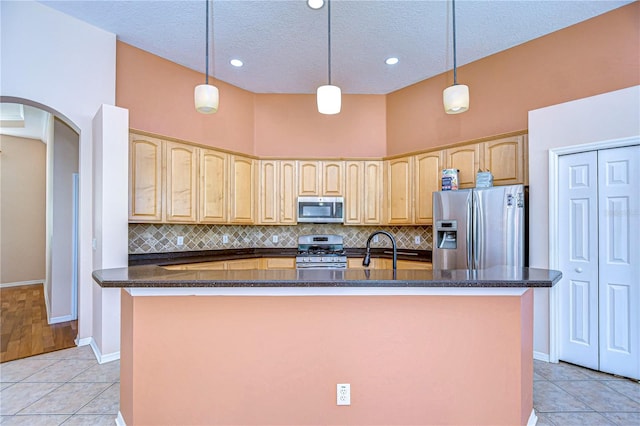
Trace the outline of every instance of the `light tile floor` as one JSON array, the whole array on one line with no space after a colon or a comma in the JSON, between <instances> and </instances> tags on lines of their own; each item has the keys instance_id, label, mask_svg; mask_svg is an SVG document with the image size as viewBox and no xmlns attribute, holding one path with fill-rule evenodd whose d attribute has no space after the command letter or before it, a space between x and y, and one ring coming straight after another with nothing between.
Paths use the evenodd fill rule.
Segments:
<instances>
[{"instance_id":1,"label":"light tile floor","mask_svg":"<svg viewBox=\"0 0 640 426\"><path fill-rule=\"evenodd\" d=\"M18 425L60 425L71 426L106 425L113 426L119 409L120 364L119 360L99 365L90 346L82 346L0 364L0 422L1 426Z\"/></svg>"},{"instance_id":2,"label":"light tile floor","mask_svg":"<svg viewBox=\"0 0 640 426\"><path fill-rule=\"evenodd\" d=\"M534 365L534 406L538 419L537 425L541 426L554 425L558 426L581 425L611 425L640 426L640 383L635 381L579 367L565 363L553 364L535 360Z\"/></svg>"},{"instance_id":3,"label":"light tile floor","mask_svg":"<svg viewBox=\"0 0 640 426\"><path fill-rule=\"evenodd\" d=\"M58 425L73 426L114 425L119 407L119 361L99 365L89 345L50 353L0 364L0 422L1 426L16 425ZM540 426L599 425L640 426L640 386L638 382L582 368L566 363L552 364L534 360L534 405Z\"/></svg>"}]
</instances>

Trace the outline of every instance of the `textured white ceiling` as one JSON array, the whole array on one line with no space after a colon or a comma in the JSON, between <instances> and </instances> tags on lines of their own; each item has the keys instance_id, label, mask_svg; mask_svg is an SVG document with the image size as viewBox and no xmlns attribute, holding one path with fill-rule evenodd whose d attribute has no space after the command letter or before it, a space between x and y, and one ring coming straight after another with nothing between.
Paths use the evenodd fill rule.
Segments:
<instances>
[{"instance_id":1,"label":"textured white ceiling","mask_svg":"<svg viewBox=\"0 0 640 426\"><path fill-rule=\"evenodd\" d=\"M385 94L439 74L453 67L452 45L451 2L442 0L333 0L331 4L332 82L342 88L343 93L362 94ZM327 7L317 10L310 9L304 0L213 0L213 34L210 73L219 79L256 93L314 93L319 85L327 84ZM42 0L44 4L115 34L121 41L203 73L205 69L205 0L68 1ZM509 0L457 0L456 5L457 59L460 66L625 5L633 1L560 0ZM397 56L401 61L390 67L383 62L389 56ZM228 64L231 58L242 59L244 67L236 68ZM459 73L459 82L464 83L464 73Z\"/></svg>"}]
</instances>

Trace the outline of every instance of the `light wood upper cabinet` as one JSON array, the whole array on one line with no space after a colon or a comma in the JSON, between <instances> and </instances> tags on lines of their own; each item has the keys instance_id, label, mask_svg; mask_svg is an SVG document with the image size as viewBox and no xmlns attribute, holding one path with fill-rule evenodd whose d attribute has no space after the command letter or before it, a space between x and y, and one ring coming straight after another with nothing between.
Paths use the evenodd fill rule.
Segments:
<instances>
[{"instance_id":1,"label":"light wood upper cabinet","mask_svg":"<svg viewBox=\"0 0 640 426\"><path fill-rule=\"evenodd\" d=\"M166 177L165 198L166 202L165 209L165 221L171 223L196 223L197 179L198 170L197 161L196 148L189 145L172 142L165 142L165 163Z\"/></svg>"},{"instance_id":2,"label":"light wood upper cabinet","mask_svg":"<svg viewBox=\"0 0 640 426\"><path fill-rule=\"evenodd\" d=\"M386 165L385 167L386 199L387 204L386 211L386 222L389 224L412 224L414 216L413 211L413 157L403 157L385 161Z\"/></svg>"},{"instance_id":3,"label":"light wood upper cabinet","mask_svg":"<svg viewBox=\"0 0 640 426\"><path fill-rule=\"evenodd\" d=\"M230 200L229 223L237 223L252 224L255 220L255 191L256 189L255 160L250 158L236 155L230 155Z\"/></svg>"},{"instance_id":4,"label":"light wood upper cabinet","mask_svg":"<svg viewBox=\"0 0 640 426\"><path fill-rule=\"evenodd\" d=\"M259 160L258 213L258 222L262 224L291 224L296 223L296 166L295 161L275 160Z\"/></svg>"},{"instance_id":5,"label":"light wood upper cabinet","mask_svg":"<svg viewBox=\"0 0 640 426\"><path fill-rule=\"evenodd\" d=\"M344 193L344 161L298 161L298 195L303 196L342 196Z\"/></svg>"},{"instance_id":6,"label":"light wood upper cabinet","mask_svg":"<svg viewBox=\"0 0 640 426\"><path fill-rule=\"evenodd\" d=\"M279 167L280 175L279 179L280 185L279 189L280 211L279 224L293 224L297 223L297 166L296 161L292 160L288 161L279 161L280 166Z\"/></svg>"},{"instance_id":7,"label":"light wood upper cabinet","mask_svg":"<svg viewBox=\"0 0 640 426\"><path fill-rule=\"evenodd\" d=\"M422 154L416 155L415 160L415 223L422 224L431 224L433 220L433 192L441 190L441 172L444 167L444 155L443 151L435 151Z\"/></svg>"},{"instance_id":8,"label":"light wood upper cabinet","mask_svg":"<svg viewBox=\"0 0 640 426\"><path fill-rule=\"evenodd\" d=\"M363 223L363 207L365 187L364 186L364 161L347 161L345 164L345 179L346 183L345 192L344 215L344 223L351 225Z\"/></svg>"},{"instance_id":9,"label":"light wood upper cabinet","mask_svg":"<svg viewBox=\"0 0 640 426\"><path fill-rule=\"evenodd\" d=\"M525 147L525 136L521 135L486 142L482 143L483 149L483 163L481 167L483 171L489 170L493 176L493 186L519 184L525 183L525 165L526 163L524 151Z\"/></svg>"},{"instance_id":10,"label":"light wood upper cabinet","mask_svg":"<svg viewBox=\"0 0 640 426\"><path fill-rule=\"evenodd\" d=\"M199 149L199 203L198 221L202 223L227 223L228 197L229 188L228 181L228 154L217 151L206 149Z\"/></svg>"},{"instance_id":11,"label":"light wood upper cabinet","mask_svg":"<svg viewBox=\"0 0 640 426\"><path fill-rule=\"evenodd\" d=\"M158 139L131 134L129 149L129 222L159 222L163 220L162 197L162 160L163 156L162 141Z\"/></svg>"},{"instance_id":12,"label":"light wood upper cabinet","mask_svg":"<svg viewBox=\"0 0 640 426\"><path fill-rule=\"evenodd\" d=\"M458 177L459 181L459 188L471 188L475 187L475 180L476 174L482 162L481 157L483 151L480 144L471 144L447 149L444 151L445 155L445 168L459 169L459 173Z\"/></svg>"},{"instance_id":13,"label":"light wood upper cabinet","mask_svg":"<svg viewBox=\"0 0 640 426\"><path fill-rule=\"evenodd\" d=\"M321 187L321 196L340 196L344 195L344 161L322 161L321 168L322 172Z\"/></svg>"},{"instance_id":14,"label":"light wood upper cabinet","mask_svg":"<svg viewBox=\"0 0 640 426\"><path fill-rule=\"evenodd\" d=\"M298 161L298 177L299 181L298 188L298 195L303 196L319 196L321 189L320 183L321 181L321 162L317 161Z\"/></svg>"},{"instance_id":15,"label":"light wood upper cabinet","mask_svg":"<svg viewBox=\"0 0 640 426\"><path fill-rule=\"evenodd\" d=\"M383 211L381 194L383 186L383 165L382 161L345 161L345 225L366 225L381 224Z\"/></svg>"}]
</instances>

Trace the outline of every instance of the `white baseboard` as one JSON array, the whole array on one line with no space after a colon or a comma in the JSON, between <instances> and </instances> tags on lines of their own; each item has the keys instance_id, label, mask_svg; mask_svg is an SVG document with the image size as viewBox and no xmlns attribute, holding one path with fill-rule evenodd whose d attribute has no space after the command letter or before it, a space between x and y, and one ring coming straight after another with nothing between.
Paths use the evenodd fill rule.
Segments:
<instances>
[{"instance_id":1,"label":"white baseboard","mask_svg":"<svg viewBox=\"0 0 640 426\"><path fill-rule=\"evenodd\" d=\"M89 345L94 353L95 356L100 365L101 364L121 359L120 358L120 351L108 354L102 354L95 341L92 337L86 337L88 338L76 339L75 342L77 346L84 346Z\"/></svg>"},{"instance_id":2,"label":"white baseboard","mask_svg":"<svg viewBox=\"0 0 640 426\"><path fill-rule=\"evenodd\" d=\"M90 345L100 365L108 362L115 361L120 359L120 353L119 351L107 354L102 354L95 341L93 338L90 338Z\"/></svg>"},{"instance_id":3,"label":"white baseboard","mask_svg":"<svg viewBox=\"0 0 640 426\"><path fill-rule=\"evenodd\" d=\"M125 422L123 417L120 411L119 411L115 420L116 425L119 426L126 426L126 422Z\"/></svg>"},{"instance_id":4,"label":"white baseboard","mask_svg":"<svg viewBox=\"0 0 640 426\"><path fill-rule=\"evenodd\" d=\"M0 283L0 288L4 288L21 286L32 285L36 285L38 284L43 285L44 283L44 279L40 280L35 280L16 282L4 283Z\"/></svg>"},{"instance_id":5,"label":"white baseboard","mask_svg":"<svg viewBox=\"0 0 640 426\"><path fill-rule=\"evenodd\" d=\"M81 338L81 339L76 338L75 341L76 345L80 347L81 346L83 346L90 345L93 338L89 337L85 338Z\"/></svg>"},{"instance_id":6,"label":"white baseboard","mask_svg":"<svg viewBox=\"0 0 640 426\"><path fill-rule=\"evenodd\" d=\"M70 315L64 315L66 316L62 316L50 318L48 323L50 324L54 324L71 321L77 319Z\"/></svg>"},{"instance_id":7,"label":"white baseboard","mask_svg":"<svg viewBox=\"0 0 640 426\"><path fill-rule=\"evenodd\" d=\"M527 422L527 426L534 426L537 424L538 418L536 414L534 409L533 408L529 418Z\"/></svg>"},{"instance_id":8,"label":"white baseboard","mask_svg":"<svg viewBox=\"0 0 640 426\"><path fill-rule=\"evenodd\" d=\"M541 353L543 352L534 351L533 354L533 359L536 360L548 362L550 362L550 358L549 354Z\"/></svg>"}]
</instances>

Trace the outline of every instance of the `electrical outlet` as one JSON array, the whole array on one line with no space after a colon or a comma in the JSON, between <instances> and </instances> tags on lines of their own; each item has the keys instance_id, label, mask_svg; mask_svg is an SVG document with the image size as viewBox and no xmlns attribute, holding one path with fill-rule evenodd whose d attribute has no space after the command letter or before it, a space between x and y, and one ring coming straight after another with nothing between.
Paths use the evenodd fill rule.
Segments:
<instances>
[{"instance_id":1,"label":"electrical outlet","mask_svg":"<svg viewBox=\"0 0 640 426\"><path fill-rule=\"evenodd\" d=\"M177 239L177 246L181 246L184 245L184 236L178 236Z\"/></svg>"},{"instance_id":2,"label":"electrical outlet","mask_svg":"<svg viewBox=\"0 0 640 426\"><path fill-rule=\"evenodd\" d=\"M229 236L225 234L224 236L223 234L222 240L223 244L225 244L229 243Z\"/></svg>"},{"instance_id":3,"label":"electrical outlet","mask_svg":"<svg viewBox=\"0 0 640 426\"><path fill-rule=\"evenodd\" d=\"M379 237L378 235L374 235L373 239L372 240L373 243L378 243L379 241Z\"/></svg>"},{"instance_id":4,"label":"electrical outlet","mask_svg":"<svg viewBox=\"0 0 640 426\"><path fill-rule=\"evenodd\" d=\"M337 384L337 405L350 405L350 384Z\"/></svg>"},{"instance_id":5,"label":"electrical outlet","mask_svg":"<svg viewBox=\"0 0 640 426\"><path fill-rule=\"evenodd\" d=\"M415 236L414 239L414 243L417 245L421 244L421 237L419 236Z\"/></svg>"},{"instance_id":6,"label":"electrical outlet","mask_svg":"<svg viewBox=\"0 0 640 426\"><path fill-rule=\"evenodd\" d=\"M272 242L274 243L278 243L279 239L278 235L273 235L272 238Z\"/></svg>"}]
</instances>

